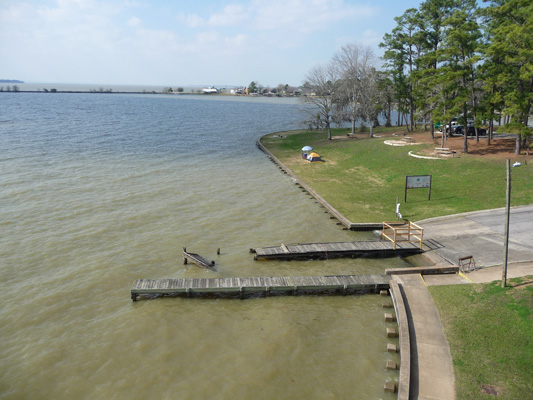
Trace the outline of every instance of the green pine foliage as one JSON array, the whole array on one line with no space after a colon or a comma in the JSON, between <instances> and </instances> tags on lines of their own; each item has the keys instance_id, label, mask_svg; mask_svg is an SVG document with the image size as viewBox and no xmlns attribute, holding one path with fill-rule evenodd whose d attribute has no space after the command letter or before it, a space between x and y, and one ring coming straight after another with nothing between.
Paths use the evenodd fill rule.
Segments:
<instances>
[{"instance_id":1,"label":"green pine foliage","mask_svg":"<svg viewBox=\"0 0 533 400\"><path fill-rule=\"evenodd\" d=\"M476 125L489 125L489 142L494 119L502 117L509 121L506 127L507 132L517 133L516 154L520 152L532 132L528 125L533 97L533 3L529 0L485 0L487 4L480 8L475 0L426 0L416 9L409 9L401 16L396 18L397 26L385 35L380 46L384 48L385 66L391 78L398 111L409 115L409 128L413 130L416 120L429 119L432 127L437 121L446 124L456 117L464 125L472 118ZM468 152L468 142L465 137L463 152Z\"/></svg>"}]
</instances>

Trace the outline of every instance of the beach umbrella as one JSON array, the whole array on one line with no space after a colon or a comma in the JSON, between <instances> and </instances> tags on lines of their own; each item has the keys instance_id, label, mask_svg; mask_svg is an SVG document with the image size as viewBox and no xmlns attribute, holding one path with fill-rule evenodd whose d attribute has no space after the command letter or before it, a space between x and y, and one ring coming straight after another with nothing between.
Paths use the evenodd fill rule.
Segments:
<instances>
[{"instance_id":1,"label":"beach umbrella","mask_svg":"<svg viewBox=\"0 0 533 400\"><path fill-rule=\"evenodd\" d=\"M310 151L314 149L310 146L304 146L302 149L302 151Z\"/></svg>"}]
</instances>

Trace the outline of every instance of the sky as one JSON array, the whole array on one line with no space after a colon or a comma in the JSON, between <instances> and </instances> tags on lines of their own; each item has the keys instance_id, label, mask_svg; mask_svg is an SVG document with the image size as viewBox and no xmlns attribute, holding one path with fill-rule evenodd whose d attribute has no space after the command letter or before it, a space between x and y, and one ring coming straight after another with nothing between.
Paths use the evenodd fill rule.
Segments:
<instances>
[{"instance_id":1,"label":"sky","mask_svg":"<svg viewBox=\"0 0 533 400\"><path fill-rule=\"evenodd\" d=\"M330 61L335 51L345 44L356 43L372 47L378 57L383 53L378 46L384 35L395 27L394 19L410 8L418 8L422 0L145 0L0 0L0 79L15 79L31 83L61 83L176 86L213 85L219 87L248 86L253 80L263 86L275 87L280 83L295 86L303 84L306 75L314 65Z\"/></svg>"}]
</instances>

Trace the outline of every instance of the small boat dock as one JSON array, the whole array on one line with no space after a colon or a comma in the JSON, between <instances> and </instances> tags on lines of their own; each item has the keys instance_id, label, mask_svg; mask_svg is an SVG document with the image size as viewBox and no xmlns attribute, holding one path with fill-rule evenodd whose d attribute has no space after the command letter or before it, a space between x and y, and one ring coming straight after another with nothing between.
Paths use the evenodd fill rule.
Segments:
<instances>
[{"instance_id":1,"label":"small boat dock","mask_svg":"<svg viewBox=\"0 0 533 400\"><path fill-rule=\"evenodd\" d=\"M333 276L276 277L254 277L171 279L140 279L135 281L131 290L131 300L136 301L141 296L160 296L165 295L193 297L208 296L216 296L220 297L237 296L241 298L260 295L289 295L327 293L350 294L370 292L377 293L381 290L388 289L391 275L337 275Z\"/></svg>"},{"instance_id":2,"label":"small boat dock","mask_svg":"<svg viewBox=\"0 0 533 400\"><path fill-rule=\"evenodd\" d=\"M385 240L371 241L337 242L321 243L283 244L276 246L250 249L250 253L255 253L254 259L280 259L284 260L299 259L323 259L343 257L376 257L406 256L422 252L421 246L411 242L396 243Z\"/></svg>"}]
</instances>

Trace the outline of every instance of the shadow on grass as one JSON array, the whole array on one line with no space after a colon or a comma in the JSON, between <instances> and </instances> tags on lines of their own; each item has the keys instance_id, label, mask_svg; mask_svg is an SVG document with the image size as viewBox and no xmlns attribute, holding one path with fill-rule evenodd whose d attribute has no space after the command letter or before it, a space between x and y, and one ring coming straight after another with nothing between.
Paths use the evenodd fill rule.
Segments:
<instances>
[{"instance_id":1,"label":"shadow on grass","mask_svg":"<svg viewBox=\"0 0 533 400\"><path fill-rule=\"evenodd\" d=\"M415 200L409 200L403 204L414 204L421 203L434 202L450 200L455 199L458 197L456 196L449 196L451 197L446 197L432 198L431 200L425 199Z\"/></svg>"},{"instance_id":2,"label":"shadow on grass","mask_svg":"<svg viewBox=\"0 0 533 400\"><path fill-rule=\"evenodd\" d=\"M523 281L521 280L517 282L510 282L510 284L508 284L509 287L516 288L524 286L528 286L533 284L533 279L531 278Z\"/></svg>"}]
</instances>

